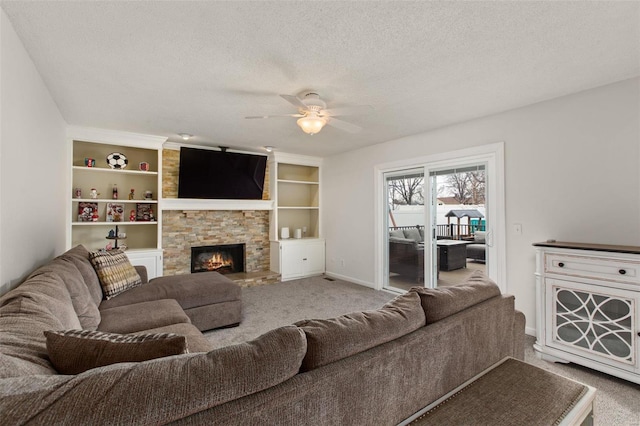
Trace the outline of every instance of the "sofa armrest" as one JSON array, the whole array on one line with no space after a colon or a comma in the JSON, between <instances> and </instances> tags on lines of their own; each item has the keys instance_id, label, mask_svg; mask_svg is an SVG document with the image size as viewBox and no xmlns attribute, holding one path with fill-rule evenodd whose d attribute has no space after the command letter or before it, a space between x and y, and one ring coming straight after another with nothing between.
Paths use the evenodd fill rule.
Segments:
<instances>
[{"instance_id":1,"label":"sofa armrest","mask_svg":"<svg viewBox=\"0 0 640 426\"><path fill-rule=\"evenodd\" d=\"M146 267L141 265L136 265L134 266L140 277L143 284L148 282L148 276Z\"/></svg>"}]
</instances>

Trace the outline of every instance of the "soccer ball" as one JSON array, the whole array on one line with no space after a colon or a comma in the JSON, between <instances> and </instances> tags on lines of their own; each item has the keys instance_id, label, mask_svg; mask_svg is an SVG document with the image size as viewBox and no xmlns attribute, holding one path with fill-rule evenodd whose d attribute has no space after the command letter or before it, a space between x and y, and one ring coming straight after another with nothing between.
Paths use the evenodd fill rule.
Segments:
<instances>
[{"instance_id":1,"label":"soccer ball","mask_svg":"<svg viewBox=\"0 0 640 426\"><path fill-rule=\"evenodd\" d=\"M113 152L106 157L107 164L113 169L125 169L128 163L128 160L125 155L117 152Z\"/></svg>"}]
</instances>

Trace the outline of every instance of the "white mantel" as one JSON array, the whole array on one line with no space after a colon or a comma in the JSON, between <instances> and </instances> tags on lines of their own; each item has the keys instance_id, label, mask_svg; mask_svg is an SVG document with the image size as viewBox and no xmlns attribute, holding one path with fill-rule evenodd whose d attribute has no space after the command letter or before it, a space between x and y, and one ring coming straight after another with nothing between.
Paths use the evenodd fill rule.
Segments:
<instances>
[{"instance_id":1,"label":"white mantel","mask_svg":"<svg viewBox=\"0 0 640 426\"><path fill-rule=\"evenodd\" d=\"M195 199L173 198L163 198L160 203L162 210L273 210L274 201L270 200L233 200Z\"/></svg>"}]
</instances>

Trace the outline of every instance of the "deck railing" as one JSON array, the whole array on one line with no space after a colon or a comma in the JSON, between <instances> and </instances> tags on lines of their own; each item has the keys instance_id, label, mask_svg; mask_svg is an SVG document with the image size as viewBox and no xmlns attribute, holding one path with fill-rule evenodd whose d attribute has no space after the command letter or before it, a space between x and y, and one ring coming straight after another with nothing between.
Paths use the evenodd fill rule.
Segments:
<instances>
[{"instance_id":1,"label":"deck railing","mask_svg":"<svg viewBox=\"0 0 640 426\"><path fill-rule=\"evenodd\" d=\"M453 239L457 240L469 237L477 231L484 231L484 224L479 225L477 224L444 224L440 225L436 225L436 235L437 239ZM389 230L400 230L416 228L420 230L424 230L424 225L416 225L414 226L405 226L389 227Z\"/></svg>"}]
</instances>

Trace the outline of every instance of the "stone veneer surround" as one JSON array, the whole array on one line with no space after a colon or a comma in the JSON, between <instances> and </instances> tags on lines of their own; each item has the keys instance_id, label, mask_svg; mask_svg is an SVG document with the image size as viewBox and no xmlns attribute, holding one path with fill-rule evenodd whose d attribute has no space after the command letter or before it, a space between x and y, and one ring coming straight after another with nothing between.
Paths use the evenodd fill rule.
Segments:
<instances>
[{"instance_id":1,"label":"stone veneer surround","mask_svg":"<svg viewBox=\"0 0 640 426\"><path fill-rule=\"evenodd\" d=\"M191 246L245 243L245 269L247 273L266 271L270 269L269 240L269 211L214 210L188 211L164 210L162 218L162 238L164 275L172 275L190 272ZM164 148L163 153L162 184L162 193L164 198L177 198L180 150ZM263 196L264 201L269 199L269 172L267 163Z\"/></svg>"},{"instance_id":2,"label":"stone veneer surround","mask_svg":"<svg viewBox=\"0 0 640 426\"><path fill-rule=\"evenodd\" d=\"M162 223L162 242L164 253L164 275L172 275L190 273L191 261L191 246L246 243L245 254L245 269L247 273L269 270L270 257L269 252L269 211L244 211L210 210L208 211L164 211Z\"/></svg>"}]
</instances>

